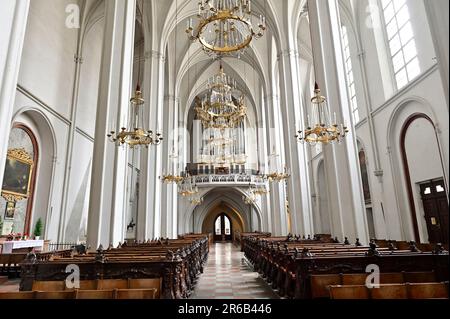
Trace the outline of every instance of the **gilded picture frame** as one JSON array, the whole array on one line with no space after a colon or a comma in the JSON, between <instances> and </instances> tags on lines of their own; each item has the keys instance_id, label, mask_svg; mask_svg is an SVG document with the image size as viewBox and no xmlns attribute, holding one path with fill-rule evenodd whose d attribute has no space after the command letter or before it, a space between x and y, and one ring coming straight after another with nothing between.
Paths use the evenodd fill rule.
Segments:
<instances>
[{"instance_id":1,"label":"gilded picture frame","mask_svg":"<svg viewBox=\"0 0 450 319\"><path fill-rule=\"evenodd\" d=\"M4 216L4 220L14 220L14 215L16 206L16 202L7 202Z\"/></svg>"},{"instance_id":2,"label":"gilded picture frame","mask_svg":"<svg viewBox=\"0 0 450 319\"><path fill-rule=\"evenodd\" d=\"M32 156L23 149L12 149L8 151L2 188L1 195L5 198L7 202L16 202L28 198L32 180L32 175L34 167L34 162Z\"/></svg>"}]
</instances>

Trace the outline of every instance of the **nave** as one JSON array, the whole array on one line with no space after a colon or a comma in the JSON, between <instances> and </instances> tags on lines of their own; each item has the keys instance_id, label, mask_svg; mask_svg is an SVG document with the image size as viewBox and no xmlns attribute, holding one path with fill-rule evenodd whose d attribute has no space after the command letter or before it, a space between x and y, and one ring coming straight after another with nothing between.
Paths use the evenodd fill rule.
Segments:
<instances>
[{"instance_id":1,"label":"nave","mask_svg":"<svg viewBox=\"0 0 450 319\"><path fill-rule=\"evenodd\" d=\"M216 243L211 246L210 250L208 263L205 267L204 272L200 277L195 290L191 298L194 299L274 299L278 298L263 279L254 271L252 266L245 258L243 253L239 251L238 247L231 243Z\"/></svg>"},{"instance_id":2,"label":"nave","mask_svg":"<svg viewBox=\"0 0 450 319\"><path fill-rule=\"evenodd\" d=\"M449 177L448 0L2 0L0 4L0 81L0 299L163 299L194 303L193 299L274 299L301 308L299 299L448 299L449 265ZM366 283L368 266L378 266L383 287L376 290Z\"/></svg>"}]
</instances>

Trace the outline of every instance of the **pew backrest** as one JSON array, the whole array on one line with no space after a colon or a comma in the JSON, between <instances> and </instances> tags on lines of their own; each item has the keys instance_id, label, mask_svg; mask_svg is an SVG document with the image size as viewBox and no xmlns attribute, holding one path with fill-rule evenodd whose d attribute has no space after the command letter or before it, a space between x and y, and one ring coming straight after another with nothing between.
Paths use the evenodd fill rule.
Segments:
<instances>
[{"instance_id":1,"label":"pew backrest","mask_svg":"<svg viewBox=\"0 0 450 319\"><path fill-rule=\"evenodd\" d=\"M84 300L91 299L96 299L100 300L107 299L115 299L115 290L110 289L112 290L76 290L76 293L75 298L78 299L86 299Z\"/></svg>"},{"instance_id":2,"label":"pew backrest","mask_svg":"<svg viewBox=\"0 0 450 319\"><path fill-rule=\"evenodd\" d=\"M369 292L366 286L358 285L353 285L345 286L340 285L336 286L329 286L330 292L330 298L333 299L368 299L370 298Z\"/></svg>"},{"instance_id":3,"label":"pew backrest","mask_svg":"<svg viewBox=\"0 0 450 319\"><path fill-rule=\"evenodd\" d=\"M160 294L162 282L163 281L159 278L149 279L145 278L147 279L129 279L129 283L128 288L131 289L156 289L156 293L155 298L158 299L160 298Z\"/></svg>"},{"instance_id":4,"label":"pew backrest","mask_svg":"<svg viewBox=\"0 0 450 319\"><path fill-rule=\"evenodd\" d=\"M61 291L35 291L35 299L52 299L56 300L73 299L75 298L76 292L67 290L63 290Z\"/></svg>"},{"instance_id":5,"label":"pew backrest","mask_svg":"<svg viewBox=\"0 0 450 319\"><path fill-rule=\"evenodd\" d=\"M156 299L157 289L152 288L154 289L120 289L116 290L116 299L140 300L151 299Z\"/></svg>"}]
</instances>

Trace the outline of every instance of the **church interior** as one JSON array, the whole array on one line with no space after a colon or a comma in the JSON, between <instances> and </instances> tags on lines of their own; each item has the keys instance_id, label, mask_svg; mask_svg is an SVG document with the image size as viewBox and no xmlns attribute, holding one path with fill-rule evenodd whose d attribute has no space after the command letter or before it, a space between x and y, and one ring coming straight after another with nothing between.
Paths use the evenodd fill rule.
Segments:
<instances>
[{"instance_id":1,"label":"church interior","mask_svg":"<svg viewBox=\"0 0 450 319\"><path fill-rule=\"evenodd\" d=\"M443 0L1 0L0 11L0 299L434 299L448 299L449 265L449 38L449 1Z\"/></svg>"}]
</instances>

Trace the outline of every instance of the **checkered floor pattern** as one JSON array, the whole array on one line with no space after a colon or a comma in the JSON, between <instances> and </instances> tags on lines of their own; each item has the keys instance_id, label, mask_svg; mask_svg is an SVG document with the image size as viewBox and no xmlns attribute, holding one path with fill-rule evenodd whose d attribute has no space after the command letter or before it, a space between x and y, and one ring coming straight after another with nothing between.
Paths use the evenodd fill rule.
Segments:
<instances>
[{"instance_id":1,"label":"checkered floor pattern","mask_svg":"<svg viewBox=\"0 0 450 319\"><path fill-rule=\"evenodd\" d=\"M203 273L199 279L194 292L191 298L194 299L277 299L278 297L267 284L251 267L245 259L239 248L230 243L219 243L211 245L208 261Z\"/></svg>"}]
</instances>

